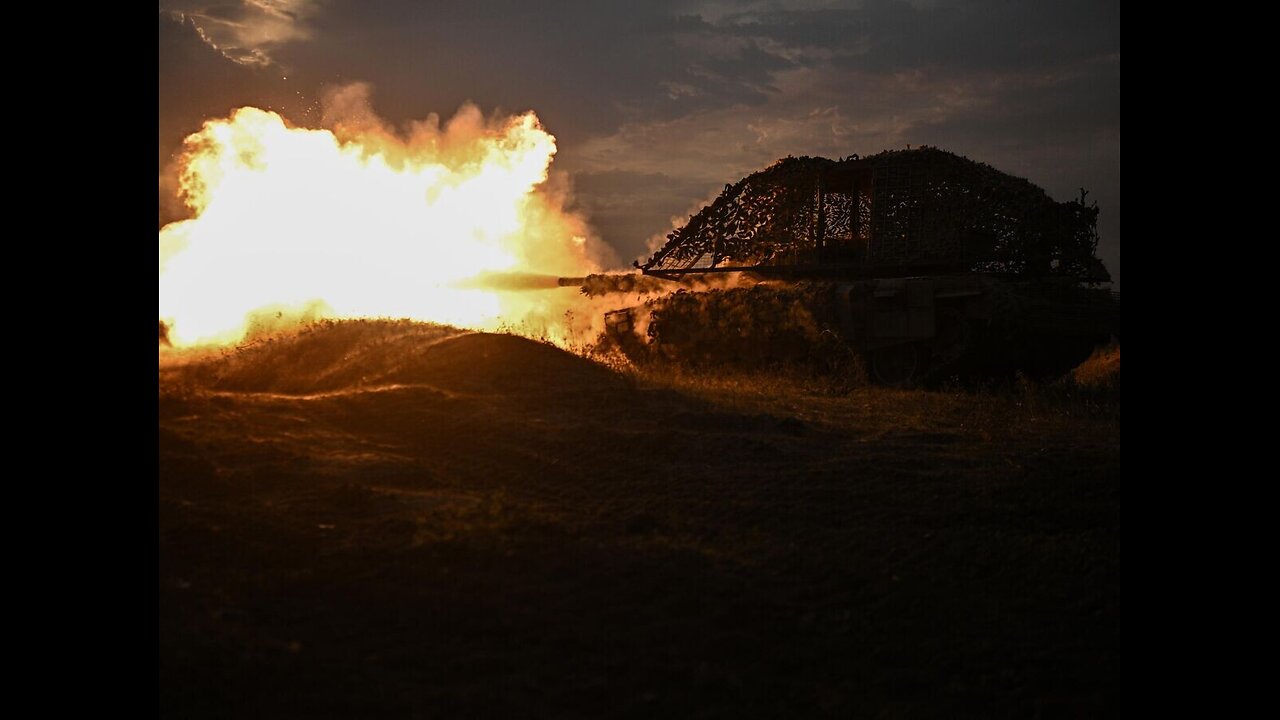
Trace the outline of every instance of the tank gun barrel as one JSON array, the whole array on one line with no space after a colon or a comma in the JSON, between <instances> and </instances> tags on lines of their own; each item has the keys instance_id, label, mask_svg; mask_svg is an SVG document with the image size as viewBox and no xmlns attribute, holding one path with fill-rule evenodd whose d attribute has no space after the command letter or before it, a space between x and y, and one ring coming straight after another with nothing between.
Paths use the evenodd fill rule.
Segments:
<instances>
[{"instance_id":1,"label":"tank gun barrel","mask_svg":"<svg viewBox=\"0 0 1280 720\"><path fill-rule=\"evenodd\" d=\"M486 272L458 283L458 287L508 291L545 290L566 287L577 287L583 294L594 297L614 293L648 293L669 291L672 285L670 281L644 276L639 273L601 273L582 276L560 276L518 272Z\"/></svg>"}]
</instances>

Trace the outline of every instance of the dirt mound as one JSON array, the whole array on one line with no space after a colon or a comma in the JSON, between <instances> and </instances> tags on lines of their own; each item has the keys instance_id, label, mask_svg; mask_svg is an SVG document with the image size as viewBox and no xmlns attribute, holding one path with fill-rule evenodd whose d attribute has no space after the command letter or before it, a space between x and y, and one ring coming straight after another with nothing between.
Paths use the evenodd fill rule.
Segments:
<instances>
[{"instance_id":1,"label":"dirt mound","mask_svg":"<svg viewBox=\"0 0 1280 720\"><path fill-rule=\"evenodd\" d=\"M477 333L443 339L426 348L418 360L406 364L386 377L392 383L426 383L443 389L471 393L572 392L588 389L597 390L620 387L624 383L617 374L595 363L549 345L513 335Z\"/></svg>"},{"instance_id":2,"label":"dirt mound","mask_svg":"<svg viewBox=\"0 0 1280 720\"><path fill-rule=\"evenodd\" d=\"M406 321L355 320L318 322L290 332L269 336L218 357L169 368L168 378L218 390L305 394L398 384L427 384L448 391L475 393L573 392L577 390L619 386L623 381L608 369L548 345L512 335L469 333L451 327Z\"/></svg>"}]
</instances>

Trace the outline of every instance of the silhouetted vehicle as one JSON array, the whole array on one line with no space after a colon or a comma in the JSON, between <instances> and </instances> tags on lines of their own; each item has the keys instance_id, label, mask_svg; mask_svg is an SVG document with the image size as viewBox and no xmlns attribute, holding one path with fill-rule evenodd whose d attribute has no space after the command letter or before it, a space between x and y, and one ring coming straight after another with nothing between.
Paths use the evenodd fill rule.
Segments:
<instances>
[{"instance_id":1,"label":"silhouetted vehicle","mask_svg":"<svg viewBox=\"0 0 1280 720\"><path fill-rule=\"evenodd\" d=\"M843 343L863 356L873 380L892 385L909 385L944 376L1017 370L1038 376L1063 371L1082 361L1096 345L1119 333L1119 295L1097 287L1111 278L1096 255L1096 204L1086 206L1084 190L1078 200L1058 203L1031 182L939 149L923 148L835 160L791 156L737 182L668 236L668 242L638 269L645 275L678 282L735 272L766 281L780 293L803 286L803 303L836 332ZM680 355L680 346L696 333L670 326L681 313L664 312L664 300L646 304L650 316L641 321L639 307L608 314L609 335L627 352Z\"/></svg>"}]
</instances>

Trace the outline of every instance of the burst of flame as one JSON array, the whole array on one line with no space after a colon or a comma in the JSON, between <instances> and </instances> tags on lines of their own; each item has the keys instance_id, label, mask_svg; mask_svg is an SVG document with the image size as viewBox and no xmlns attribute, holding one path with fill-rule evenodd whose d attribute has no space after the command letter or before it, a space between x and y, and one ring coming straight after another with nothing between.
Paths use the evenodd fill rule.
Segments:
<instances>
[{"instance_id":1,"label":"burst of flame","mask_svg":"<svg viewBox=\"0 0 1280 720\"><path fill-rule=\"evenodd\" d=\"M403 138L377 125L315 129L292 127L276 113L241 107L228 118L208 122L187 140L181 179L183 197L195 217L166 225L160 232L159 313L174 345L236 342L244 337L252 318L320 309L330 317L405 317L485 330L563 311L564 293L507 293L480 289L464 281L485 273L512 271L572 275L596 271L583 219L565 210L564 198L546 188L549 169L556 143L532 112L498 121L486 121L474 106L466 106L442 129L434 116Z\"/></svg>"}]
</instances>

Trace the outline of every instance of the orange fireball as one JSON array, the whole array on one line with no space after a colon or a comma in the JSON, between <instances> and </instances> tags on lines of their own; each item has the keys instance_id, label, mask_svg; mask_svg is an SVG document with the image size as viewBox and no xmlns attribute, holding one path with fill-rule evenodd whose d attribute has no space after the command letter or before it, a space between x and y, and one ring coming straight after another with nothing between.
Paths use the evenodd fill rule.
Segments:
<instances>
[{"instance_id":1,"label":"orange fireball","mask_svg":"<svg viewBox=\"0 0 1280 720\"><path fill-rule=\"evenodd\" d=\"M586 221L566 209L564 196L546 188L556 143L533 112L488 122L474 106L465 106L443 128L433 116L403 138L377 124L331 130L293 127L276 113L246 106L227 118L209 121L187 140L181 179L182 196L195 215L160 230L159 313L175 346L241 341L253 316L316 312L331 317L402 317L488 330L534 321L545 327L575 299L571 289L532 293L493 291L464 282L483 273L516 272L579 275L599 270Z\"/></svg>"}]
</instances>

